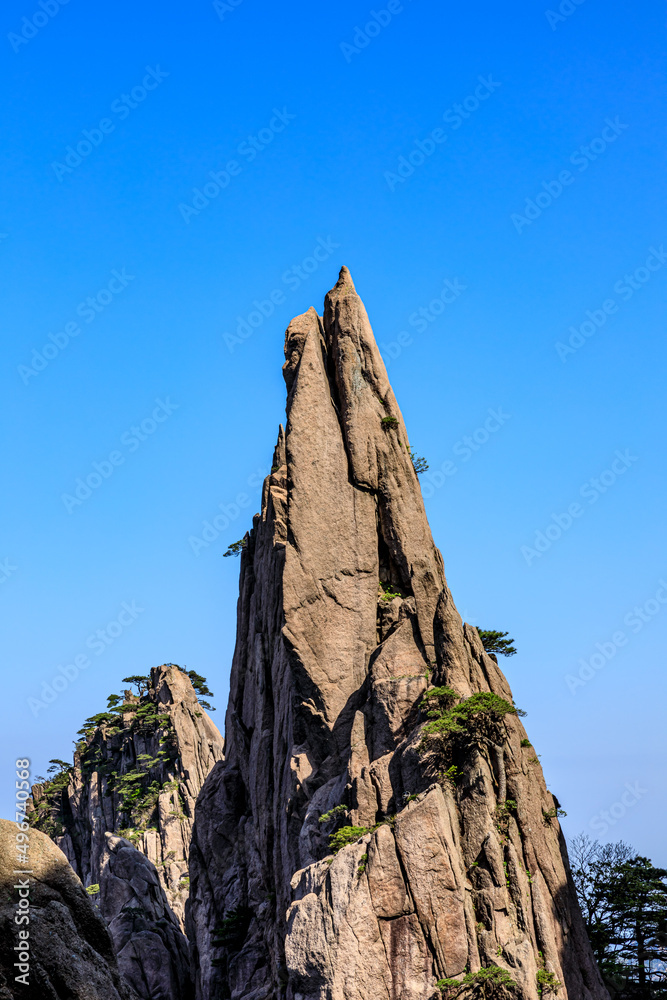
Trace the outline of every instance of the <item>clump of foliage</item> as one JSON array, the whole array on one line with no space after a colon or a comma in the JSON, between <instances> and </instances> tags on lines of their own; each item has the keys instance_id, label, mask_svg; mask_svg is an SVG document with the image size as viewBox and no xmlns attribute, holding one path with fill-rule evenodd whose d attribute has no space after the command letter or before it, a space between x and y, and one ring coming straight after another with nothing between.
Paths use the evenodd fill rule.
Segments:
<instances>
[{"instance_id":1,"label":"clump of foliage","mask_svg":"<svg viewBox=\"0 0 667 1000\"><path fill-rule=\"evenodd\" d=\"M77 734L81 739L75 742L75 747L78 752L84 753L91 738L100 726L105 726L105 734L108 738L116 735L123 730L122 716L129 712L136 712L137 704L132 702L128 703L123 697L117 694L112 694L107 697L107 711L97 713L85 720L84 724ZM141 680L138 676L134 678L135 682ZM142 678L147 682L149 678Z\"/></svg>"},{"instance_id":2,"label":"clump of foliage","mask_svg":"<svg viewBox=\"0 0 667 1000\"><path fill-rule=\"evenodd\" d=\"M655 867L648 858L638 855L624 842L602 845L583 834L574 839L570 847L573 878L589 938L599 967L610 994L619 1000L663 1000L667 995L667 870Z\"/></svg>"},{"instance_id":3,"label":"clump of foliage","mask_svg":"<svg viewBox=\"0 0 667 1000\"><path fill-rule=\"evenodd\" d=\"M439 778L442 783L455 786L460 776L460 771L457 765L451 765L450 767L440 773Z\"/></svg>"},{"instance_id":4,"label":"clump of foliage","mask_svg":"<svg viewBox=\"0 0 667 1000\"><path fill-rule=\"evenodd\" d=\"M517 651L513 644L515 640L506 638L509 634L508 632L478 629L478 633L486 652L498 655L508 656L515 655Z\"/></svg>"},{"instance_id":5,"label":"clump of foliage","mask_svg":"<svg viewBox=\"0 0 667 1000\"><path fill-rule=\"evenodd\" d=\"M175 664L169 664L169 666L174 666L189 677L193 687L198 696L198 700L200 705L210 711L215 711L215 709L204 697L215 697L214 693L207 687L207 678L193 670L188 670Z\"/></svg>"},{"instance_id":6,"label":"clump of foliage","mask_svg":"<svg viewBox=\"0 0 667 1000\"><path fill-rule=\"evenodd\" d=\"M86 719L75 743L75 762L85 780L94 772L107 779L105 795L116 795L117 809L124 827L120 832L135 844L154 818L159 795L163 788L178 787L178 781L160 783L162 765L178 757L178 745L169 712L161 712L148 695L150 680L148 676L134 675L122 681L137 686L139 697L126 701L131 696L126 690L125 697L115 693L107 697L107 711L97 713ZM31 824L54 839L65 834L69 814L66 799L68 785L76 766L58 759L50 761L49 776L36 794L30 820ZM159 749L154 757L147 753L139 754L135 765L121 774L120 758L127 758L126 747L132 752L135 735L157 738ZM191 672L194 676L193 683L208 694L205 679ZM112 739L122 733L120 741Z\"/></svg>"},{"instance_id":7,"label":"clump of foliage","mask_svg":"<svg viewBox=\"0 0 667 1000\"><path fill-rule=\"evenodd\" d=\"M532 745L530 741L526 738L522 738L520 743L521 747L531 747Z\"/></svg>"},{"instance_id":8,"label":"clump of foliage","mask_svg":"<svg viewBox=\"0 0 667 1000\"><path fill-rule=\"evenodd\" d=\"M27 818L30 825L52 838L64 835L65 831L65 817L63 805L63 798L74 770L74 766L60 759L50 759L47 771L52 777L45 779L42 784L41 794Z\"/></svg>"},{"instance_id":9,"label":"clump of foliage","mask_svg":"<svg viewBox=\"0 0 667 1000\"><path fill-rule=\"evenodd\" d=\"M146 693L150 685L150 677L146 675L131 675L122 679L122 683L127 683L137 688L137 692L140 696Z\"/></svg>"},{"instance_id":10,"label":"clump of foliage","mask_svg":"<svg viewBox=\"0 0 667 1000\"><path fill-rule=\"evenodd\" d=\"M408 447L408 453L412 463L415 472L418 476L426 472L429 467L427 460L423 457L416 455L411 447Z\"/></svg>"},{"instance_id":11,"label":"clump of foliage","mask_svg":"<svg viewBox=\"0 0 667 1000\"><path fill-rule=\"evenodd\" d=\"M503 728L503 721L507 715L525 715L510 702L491 692L482 692L463 699L449 687L439 687L426 692L422 700L422 708L426 710L427 721L423 727L418 749L429 756L428 767L441 783L455 784L459 774L458 765L474 747L485 750L497 758L502 754L501 744L506 738ZM501 818L505 826L509 821L509 813L505 810ZM504 801L504 792L499 788L499 798Z\"/></svg>"},{"instance_id":12,"label":"clump of foliage","mask_svg":"<svg viewBox=\"0 0 667 1000\"><path fill-rule=\"evenodd\" d=\"M329 841L329 847L332 853L336 854L343 848L355 842L368 833L372 832L373 827L344 826L330 836Z\"/></svg>"},{"instance_id":13,"label":"clump of foliage","mask_svg":"<svg viewBox=\"0 0 667 1000\"><path fill-rule=\"evenodd\" d=\"M506 715L525 715L523 712L504 699L492 692L482 692L473 695L441 711L432 711L428 713L430 720L424 727L422 739L432 736L468 736L482 740L493 731ZM426 694L429 696L448 700L459 697L449 688L440 688Z\"/></svg>"},{"instance_id":14,"label":"clump of foliage","mask_svg":"<svg viewBox=\"0 0 667 1000\"><path fill-rule=\"evenodd\" d=\"M428 712L429 717L435 718L440 716L442 710L450 707L459 699L459 695L451 688L444 686L434 687L423 694L422 704L432 701L436 701L436 706Z\"/></svg>"},{"instance_id":15,"label":"clump of foliage","mask_svg":"<svg viewBox=\"0 0 667 1000\"><path fill-rule=\"evenodd\" d=\"M508 813L516 810L517 804L515 800L510 799L506 799L503 803L498 804L497 811Z\"/></svg>"},{"instance_id":16,"label":"clump of foliage","mask_svg":"<svg viewBox=\"0 0 667 1000\"><path fill-rule=\"evenodd\" d=\"M92 884L88 886L87 885L86 890L87 894L91 896L96 895L100 892L100 884Z\"/></svg>"},{"instance_id":17,"label":"clump of foliage","mask_svg":"<svg viewBox=\"0 0 667 1000\"><path fill-rule=\"evenodd\" d=\"M146 700L137 706L133 706L134 712L130 727L134 731L147 733L152 732L157 728L167 727L172 723L167 712L160 713L156 704L150 700Z\"/></svg>"},{"instance_id":18,"label":"clump of foliage","mask_svg":"<svg viewBox=\"0 0 667 1000\"><path fill-rule=\"evenodd\" d=\"M552 819L559 818L567 815L566 811L557 806L555 806L547 810L542 809L543 818L546 825L550 825Z\"/></svg>"},{"instance_id":19,"label":"clump of foliage","mask_svg":"<svg viewBox=\"0 0 667 1000\"><path fill-rule=\"evenodd\" d=\"M118 835L136 845L141 838L142 831L133 827L127 827L118 829Z\"/></svg>"},{"instance_id":20,"label":"clump of foliage","mask_svg":"<svg viewBox=\"0 0 667 1000\"><path fill-rule=\"evenodd\" d=\"M224 557L239 556L246 547L247 543L247 539L245 537L230 544L227 550L223 554Z\"/></svg>"},{"instance_id":21,"label":"clump of foliage","mask_svg":"<svg viewBox=\"0 0 667 1000\"><path fill-rule=\"evenodd\" d=\"M339 804L321 815L319 818L319 823L326 823L344 813L347 812L347 806L343 804Z\"/></svg>"},{"instance_id":22,"label":"clump of foliage","mask_svg":"<svg viewBox=\"0 0 667 1000\"><path fill-rule=\"evenodd\" d=\"M364 853L360 859L360 863L357 869L357 874L360 878L363 875L366 869L368 858L368 854Z\"/></svg>"},{"instance_id":23,"label":"clump of foliage","mask_svg":"<svg viewBox=\"0 0 667 1000\"><path fill-rule=\"evenodd\" d=\"M468 973L460 980L450 978L438 981L437 986L440 990L444 1000L490 1000L502 1000L516 996L517 985L508 972L497 966L489 966L478 971Z\"/></svg>"},{"instance_id":24,"label":"clump of foliage","mask_svg":"<svg viewBox=\"0 0 667 1000\"><path fill-rule=\"evenodd\" d=\"M65 788L69 781L69 777L73 772L73 765L59 759L51 759L46 773L55 775L51 780L51 785L58 785Z\"/></svg>"},{"instance_id":25,"label":"clump of foliage","mask_svg":"<svg viewBox=\"0 0 667 1000\"><path fill-rule=\"evenodd\" d=\"M206 696L210 697L214 697L214 693L208 688L206 678L193 670L188 670L187 674L198 696L198 700L200 705L210 711L216 710L205 698Z\"/></svg>"},{"instance_id":26,"label":"clump of foliage","mask_svg":"<svg viewBox=\"0 0 667 1000\"><path fill-rule=\"evenodd\" d=\"M380 588L382 592L380 595L380 601L383 603L388 603L396 597L403 597L399 592L392 589L392 585L389 583L386 584L380 583Z\"/></svg>"},{"instance_id":27,"label":"clump of foliage","mask_svg":"<svg viewBox=\"0 0 667 1000\"><path fill-rule=\"evenodd\" d=\"M389 416L382 418L381 422L383 429L388 430L394 430L399 427L399 423L398 419L392 416Z\"/></svg>"},{"instance_id":28,"label":"clump of foliage","mask_svg":"<svg viewBox=\"0 0 667 1000\"><path fill-rule=\"evenodd\" d=\"M108 784L108 790L118 796L118 811L129 819L129 829L145 830L155 810L163 785L154 776L151 780L151 773L164 762L160 757L152 757L148 754L140 754L136 761L137 767L122 774L111 772Z\"/></svg>"},{"instance_id":29,"label":"clump of foliage","mask_svg":"<svg viewBox=\"0 0 667 1000\"><path fill-rule=\"evenodd\" d=\"M114 712L108 711L98 713L86 719L81 730L79 730L77 735L87 736L99 726L105 724L117 723L117 716Z\"/></svg>"},{"instance_id":30,"label":"clump of foliage","mask_svg":"<svg viewBox=\"0 0 667 1000\"><path fill-rule=\"evenodd\" d=\"M542 969L537 972L537 981L538 993L541 998L556 995L560 990L562 984L558 980L554 974Z\"/></svg>"}]
</instances>

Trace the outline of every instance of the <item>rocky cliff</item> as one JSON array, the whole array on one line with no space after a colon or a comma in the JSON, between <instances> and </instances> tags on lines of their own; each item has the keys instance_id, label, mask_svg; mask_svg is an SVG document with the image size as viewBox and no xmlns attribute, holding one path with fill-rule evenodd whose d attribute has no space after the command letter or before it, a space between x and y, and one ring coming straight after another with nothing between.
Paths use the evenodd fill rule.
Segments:
<instances>
[{"instance_id":1,"label":"rocky cliff","mask_svg":"<svg viewBox=\"0 0 667 1000\"><path fill-rule=\"evenodd\" d=\"M404 424L362 304L345 267L320 316L312 309L291 321L285 339L287 418L241 560L237 634L227 714L225 759L215 764L198 798L190 857L191 888L186 914L198 1000L418 1000L454 995L602 1000L607 997L590 951L573 889L556 802L547 789L505 677L483 647L476 629L462 623L447 587L441 555L432 540Z\"/></svg>"},{"instance_id":2,"label":"rocky cliff","mask_svg":"<svg viewBox=\"0 0 667 1000\"><path fill-rule=\"evenodd\" d=\"M28 855L31 877L23 880L16 872L15 850L17 827L12 821L0 820L0 999L7 1000L15 997L36 1000L137 1000L137 995L120 974L107 927L63 854L48 837L36 830L30 831ZM30 905L18 911L19 892ZM30 881L29 896L22 886Z\"/></svg>"},{"instance_id":3,"label":"rocky cliff","mask_svg":"<svg viewBox=\"0 0 667 1000\"><path fill-rule=\"evenodd\" d=\"M140 996L156 1000L180 1000L191 995L188 943L183 931L184 908L189 889L188 860L195 801L209 771L223 755L223 739L201 705L188 674L172 664L154 668L149 677L135 679L142 695L110 695L109 710L89 718L82 728L71 768L60 762L63 770L47 783L33 787L32 825L52 837L85 885L110 932L121 972Z\"/></svg>"}]
</instances>

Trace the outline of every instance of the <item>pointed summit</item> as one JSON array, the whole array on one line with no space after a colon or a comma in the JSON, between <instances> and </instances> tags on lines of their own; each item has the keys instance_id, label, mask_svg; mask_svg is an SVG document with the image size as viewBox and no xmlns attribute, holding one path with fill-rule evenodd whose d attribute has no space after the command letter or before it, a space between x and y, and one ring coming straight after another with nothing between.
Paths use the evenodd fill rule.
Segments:
<instances>
[{"instance_id":1,"label":"pointed summit","mask_svg":"<svg viewBox=\"0 0 667 1000\"><path fill-rule=\"evenodd\" d=\"M197 804L190 861L191 889L186 920L194 954L198 1000L221 996L259 1000L436 1000L439 980L496 965L512 978L516 1000L538 1000L538 972L550 973L560 985L559 1000L607 1000L578 909L554 802L517 714L508 683L474 629L461 621L446 583L442 558L432 539L403 421L366 313L344 266L320 316L312 308L290 322L285 338L287 417L241 562L237 638L231 674L224 760L210 773Z\"/></svg>"},{"instance_id":2,"label":"pointed summit","mask_svg":"<svg viewBox=\"0 0 667 1000\"><path fill-rule=\"evenodd\" d=\"M329 294L333 296L334 293L345 294L353 293L356 294L356 289L349 269L344 264L340 270L338 279L334 287Z\"/></svg>"}]
</instances>

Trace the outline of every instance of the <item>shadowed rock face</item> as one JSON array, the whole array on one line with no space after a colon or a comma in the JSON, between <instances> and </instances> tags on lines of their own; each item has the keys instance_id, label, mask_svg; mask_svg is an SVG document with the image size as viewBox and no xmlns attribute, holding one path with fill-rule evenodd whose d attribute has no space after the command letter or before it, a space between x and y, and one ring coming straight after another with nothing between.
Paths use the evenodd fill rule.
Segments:
<instances>
[{"instance_id":1,"label":"shadowed rock face","mask_svg":"<svg viewBox=\"0 0 667 1000\"><path fill-rule=\"evenodd\" d=\"M109 929L121 972L140 997L146 1000L187 1000L192 994L188 945L183 929L184 907L188 892L188 859L195 801L210 769L223 755L223 738L201 706L188 676L172 664L152 669L148 691L141 700L126 691L127 712L114 722L102 721L88 738L85 750L77 752L70 780L54 798L46 786L34 786L32 821L51 835L86 886L99 885L100 891L93 899ZM147 796L145 808L138 804L131 813L122 810L118 787L122 777L136 772L142 764L147 768L144 785L152 781L155 791Z\"/></svg>"},{"instance_id":2,"label":"shadowed rock face","mask_svg":"<svg viewBox=\"0 0 667 1000\"><path fill-rule=\"evenodd\" d=\"M106 833L101 865L99 908L108 925L121 973L139 996L148 1000L188 1000L193 994L189 971L187 942L167 901L155 867L150 860L125 839Z\"/></svg>"},{"instance_id":3,"label":"shadowed rock face","mask_svg":"<svg viewBox=\"0 0 667 1000\"><path fill-rule=\"evenodd\" d=\"M19 877L14 872L15 865L16 824L0 819L0 998L22 997L33 1000L137 1000L137 996L119 972L108 930L64 855L48 837L35 829L29 832L30 903L29 924L15 925L17 894L15 886ZM17 955L13 948L20 943L18 930L29 929L29 963L28 984L15 983Z\"/></svg>"},{"instance_id":4,"label":"shadowed rock face","mask_svg":"<svg viewBox=\"0 0 667 1000\"><path fill-rule=\"evenodd\" d=\"M554 811L539 764L516 713L504 712L491 740L469 741L456 755L457 783L444 777L437 754L422 732L428 714L421 697L434 685L448 685L462 700L484 692L513 703L509 686L497 664L484 651L476 630L462 623L445 582L443 562L431 536L402 418L363 307L346 268L325 301L323 319L312 309L292 321L285 336L287 419L241 561L237 633L227 714L225 760L215 765L198 798L190 859L191 891L185 915L199 1000L435 1000L437 980L495 964L511 972L520 1000L537 1000L537 970L544 968L562 982L561 1000L605 1000L607 996L592 957L569 874L565 845ZM332 855L327 838L343 823L360 828L356 840Z\"/></svg>"}]
</instances>

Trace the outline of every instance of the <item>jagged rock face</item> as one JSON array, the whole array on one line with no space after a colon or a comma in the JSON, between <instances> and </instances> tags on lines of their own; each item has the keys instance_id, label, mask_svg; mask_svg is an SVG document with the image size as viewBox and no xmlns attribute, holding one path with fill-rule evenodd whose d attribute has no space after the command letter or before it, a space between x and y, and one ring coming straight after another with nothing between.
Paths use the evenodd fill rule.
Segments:
<instances>
[{"instance_id":1,"label":"jagged rock face","mask_svg":"<svg viewBox=\"0 0 667 1000\"><path fill-rule=\"evenodd\" d=\"M88 735L87 744L75 754L75 765L69 781L53 804L47 807L45 787L33 786L33 822L50 833L86 886L100 885L96 902L112 936L121 971L140 996L154 1000L181 1000L191 993L188 945L183 930L185 901L189 890L188 861L195 801L209 771L223 755L223 738L201 706L188 676L175 666L167 665L152 669L148 691L141 699L126 692L125 711L117 721L103 721ZM141 771L141 779L135 786L129 782Z\"/></svg>"},{"instance_id":2,"label":"jagged rock face","mask_svg":"<svg viewBox=\"0 0 667 1000\"><path fill-rule=\"evenodd\" d=\"M0 819L0 997L23 997L27 1000L59 1000L66 997L70 1000L137 1000L137 995L120 974L107 928L64 855L48 837L36 830L31 830L29 839L30 895L29 924L15 925L18 877L14 871L16 824ZM23 971L15 967L18 957L15 948L20 942L18 931L27 929L29 933L29 962L28 983L14 981Z\"/></svg>"},{"instance_id":3,"label":"jagged rock face","mask_svg":"<svg viewBox=\"0 0 667 1000\"><path fill-rule=\"evenodd\" d=\"M191 890L186 915L199 1000L434 1000L437 980L495 964L511 973L519 1000L538 1000L537 970L556 975L562 1000L602 1000L607 997L593 959L575 898L554 803L512 703L510 688L495 661L484 652L476 629L463 625L445 583L443 561L431 537L402 419L363 306L344 267L320 318L313 309L292 321L285 336L287 419L241 561L237 634L227 715L225 760L214 767L198 799L190 858ZM423 728L440 696L432 685L447 686L461 702L481 693L505 706L483 737L471 726L450 737L434 738ZM332 856L327 838L346 822L350 841Z\"/></svg>"},{"instance_id":4,"label":"jagged rock face","mask_svg":"<svg viewBox=\"0 0 667 1000\"><path fill-rule=\"evenodd\" d=\"M147 693L141 700L126 691L125 704L129 707L119 723L101 722L89 740L85 753L76 753L74 770L58 807L62 825L51 834L85 884L99 884L107 848L105 834L122 834L156 866L169 904L182 925L187 888L188 861L195 802L209 770L223 755L223 738L200 704L188 676L176 667L169 665L153 668ZM118 792L118 778L144 767L147 783L155 783L159 786L145 807L135 806L131 815L122 809L123 795ZM44 793L40 785L33 787L33 800L37 809ZM150 707L150 715L142 715L135 710Z\"/></svg>"},{"instance_id":5,"label":"jagged rock face","mask_svg":"<svg viewBox=\"0 0 667 1000\"><path fill-rule=\"evenodd\" d=\"M189 959L187 942L168 903L154 864L128 841L107 833L101 864L99 907L108 925L121 974L140 996L152 1000L188 1000L193 994L189 970Z\"/></svg>"}]
</instances>

